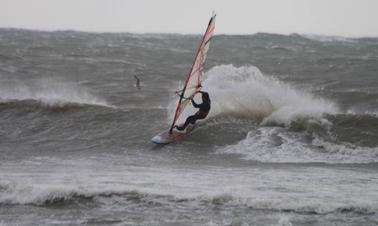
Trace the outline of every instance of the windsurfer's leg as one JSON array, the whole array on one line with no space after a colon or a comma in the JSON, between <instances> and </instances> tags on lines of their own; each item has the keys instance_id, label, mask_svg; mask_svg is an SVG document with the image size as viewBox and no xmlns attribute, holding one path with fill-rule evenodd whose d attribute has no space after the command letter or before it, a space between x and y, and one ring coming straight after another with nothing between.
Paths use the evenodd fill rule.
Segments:
<instances>
[{"instance_id":1,"label":"windsurfer's leg","mask_svg":"<svg viewBox=\"0 0 378 226\"><path fill-rule=\"evenodd\" d=\"M188 117L188 118L185 123L184 126L185 124L185 129L186 127L189 123L191 124L195 124L198 119L198 115L196 113L195 115Z\"/></svg>"},{"instance_id":2,"label":"windsurfer's leg","mask_svg":"<svg viewBox=\"0 0 378 226\"><path fill-rule=\"evenodd\" d=\"M196 113L195 115L189 116L186 120L183 126L179 127L180 126L176 126L177 129L181 131L182 130L183 130L187 127L189 123L194 125L198 118L198 116Z\"/></svg>"}]
</instances>

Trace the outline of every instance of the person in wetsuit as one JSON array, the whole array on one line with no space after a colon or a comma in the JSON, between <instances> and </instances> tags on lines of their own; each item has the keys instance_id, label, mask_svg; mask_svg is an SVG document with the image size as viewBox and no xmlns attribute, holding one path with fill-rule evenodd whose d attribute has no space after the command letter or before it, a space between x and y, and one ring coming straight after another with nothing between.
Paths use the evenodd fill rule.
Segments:
<instances>
[{"instance_id":1,"label":"person in wetsuit","mask_svg":"<svg viewBox=\"0 0 378 226\"><path fill-rule=\"evenodd\" d=\"M184 130L188 125L189 123L194 125L197 120L206 118L209 112L211 107L211 103L210 98L208 93L203 91L200 91L198 92L202 94L202 103L200 104L195 103L195 102L192 97L191 102L193 103L192 104L195 108L199 108L199 110L193 115L188 117L182 127L176 125L175 128L180 131Z\"/></svg>"}]
</instances>

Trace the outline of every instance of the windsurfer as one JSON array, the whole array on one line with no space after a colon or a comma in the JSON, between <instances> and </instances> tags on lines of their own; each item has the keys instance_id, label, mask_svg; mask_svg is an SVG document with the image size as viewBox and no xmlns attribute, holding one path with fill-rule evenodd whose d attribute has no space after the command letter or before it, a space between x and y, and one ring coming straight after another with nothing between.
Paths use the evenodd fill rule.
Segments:
<instances>
[{"instance_id":1,"label":"windsurfer","mask_svg":"<svg viewBox=\"0 0 378 226\"><path fill-rule=\"evenodd\" d=\"M193 97L191 100L192 104L195 108L199 108L199 109L195 114L188 117L185 122L182 126L177 126L176 124L175 128L180 131L182 131L187 127L189 123L194 125L195 124L197 120L206 118L209 112L211 107L211 103L210 98L208 93L204 91L199 91L200 94L201 92L202 98L202 102L201 104L197 104L193 99Z\"/></svg>"}]
</instances>

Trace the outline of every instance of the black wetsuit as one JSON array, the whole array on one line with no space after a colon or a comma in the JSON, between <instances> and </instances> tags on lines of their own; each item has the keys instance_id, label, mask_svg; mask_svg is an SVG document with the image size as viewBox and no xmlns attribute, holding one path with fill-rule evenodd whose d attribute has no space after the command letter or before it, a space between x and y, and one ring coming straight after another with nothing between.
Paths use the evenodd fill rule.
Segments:
<instances>
[{"instance_id":1,"label":"black wetsuit","mask_svg":"<svg viewBox=\"0 0 378 226\"><path fill-rule=\"evenodd\" d=\"M177 127L177 129L182 130L184 130L187 126L189 123L194 124L198 119L202 119L206 118L209 112L211 107L211 102L208 93L203 91L200 91L203 97L204 95L208 97L207 98L203 98L203 102L200 104L195 103L195 102L192 98L191 100L192 104L195 108L199 108L199 110L193 115L188 117L182 127Z\"/></svg>"}]
</instances>

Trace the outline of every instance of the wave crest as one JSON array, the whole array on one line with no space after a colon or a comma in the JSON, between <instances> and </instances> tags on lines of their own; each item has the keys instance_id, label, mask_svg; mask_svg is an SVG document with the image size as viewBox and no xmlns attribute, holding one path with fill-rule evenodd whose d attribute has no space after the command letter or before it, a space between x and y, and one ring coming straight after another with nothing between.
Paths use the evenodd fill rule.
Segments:
<instances>
[{"instance_id":1,"label":"wave crest","mask_svg":"<svg viewBox=\"0 0 378 226\"><path fill-rule=\"evenodd\" d=\"M351 213L361 214L362 215L374 213L377 207L368 203L356 204L340 203L329 205L328 203L307 201L299 202L296 200L263 200L252 198L244 198L231 194L227 193L207 195L202 195L188 198L178 197L171 195L163 195L148 193L136 190L91 188L72 185L55 187L44 185L23 185L4 181L0 183L0 205L4 204L9 205L36 205L40 206L49 205L59 205L57 206L76 204L83 206L82 204L97 202L104 205L112 205L117 204L123 206L132 203L137 203L140 205L155 205L159 206L163 205L173 208L177 205L198 206L206 206L210 208L227 208L230 206L238 206L239 209L254 210L264 210L276 212L289 212L305 214Z\"/></svg>"},{"instance_id":2,"label":"wave crest","mask_svg":"<svg viewBox=\"0 0 378 226\"><path fill-rule=\"evenodd\" d=\"M71 82L63 81L51 78L46 78L30 81L27 83L23 81L15 80L3 81L0 85L0 102L5 103L30 100L38 102L44 106L53 107L62 107L73 104L80 105L89 105L110 106L106 101L91 94L86 88L82 87L75 83Z\"/></svg>"},{"instance_id":3,"label":"wave crest","mask_svg":"<svg viewBox=\"0 0 378 226\"><path fill-rule=\"evenodd\" d=\"M310 129L305 133L295 131L291 131L285 128L279 127L262 127L255 130L250 131L244 139L235 144L226 146L218 149L217 153L236 154L241 155L243 159L263 162L286 163L374 163L378 162L378 148L370 147L363 147L345 142L337 142L331 139L328 140ZM324 120L323 124L328 124L328 121ZM321 125L325 127L326 125Z\"/></svg>"},{"instance_id":4,"label":"wave crest","mask_svg":"<svg viewBox=\"0 0 378 226\"><path fill-rule=\"evenodd\" d=\"M313 95L307 92L293 88L292 86L274 78L262 74L259 69L253 66L235 67L232 65L223 65L214 67L206 73L207 77L202 84L211 95L212 101L212 109L210 115L213 116L221 114L233 115L233 116L253 119L261 121L264 124L274 123L287 124L296 119L303 117L310 117L320 118L324 113L332 114L338 112L337 108L332 102L319 98L314 97Z\"/></svg>"}]
</instances>

